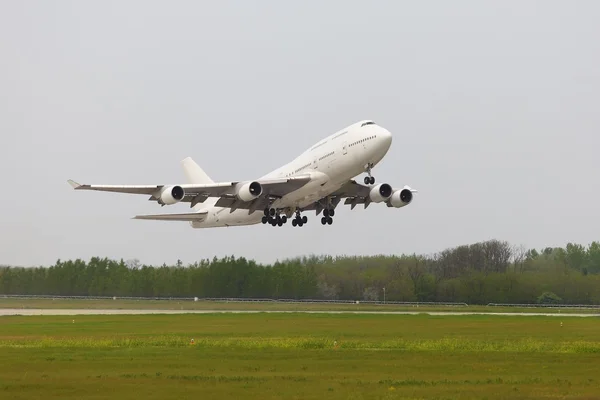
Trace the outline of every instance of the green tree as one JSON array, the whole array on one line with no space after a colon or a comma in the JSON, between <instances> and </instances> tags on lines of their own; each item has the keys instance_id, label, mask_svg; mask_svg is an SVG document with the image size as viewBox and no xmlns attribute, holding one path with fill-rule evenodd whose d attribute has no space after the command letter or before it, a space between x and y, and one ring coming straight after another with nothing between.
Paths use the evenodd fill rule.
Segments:
<instances>
[{"instance_id":1,"label":"green tree","mask_svg":"<svg viewBox=\"0 0 600 400\"><path fill-rule=\"evenodd\" d=\"M544 292L538 297L537 302L540 304L558 304L562 303L562 299L559 296L552 292Z\"/></svg>"}]
</instances>

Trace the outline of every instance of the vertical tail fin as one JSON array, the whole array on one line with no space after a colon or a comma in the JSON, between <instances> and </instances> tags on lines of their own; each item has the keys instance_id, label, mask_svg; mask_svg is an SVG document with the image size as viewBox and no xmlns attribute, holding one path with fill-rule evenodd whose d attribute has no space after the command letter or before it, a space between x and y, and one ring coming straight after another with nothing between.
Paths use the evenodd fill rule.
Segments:
<instances>
[{"instance_id":1,"label":"vertical tail fin","mask_svg":"<svg viewBox=\"0 0 600 400\"><path fill-rule=\"evenodd\" d=\"M215 183L205 172L191 157L187 157L181 161L181 164L188 183L193 184L204 184ZM193 209L198 210L208 208L214 205L219 199L214 197L209 197L202 203L197 204Z\"/></svg>"},{"instance_id":2,"label":"vertical tail fin","mask_svg":"<svg viewBox=\"0 0 600 400\"><path fill-rule=\"evenodd\" d=\"M190 156L181 161L182 166L187 179L189 184L202 184L215 183Z\"/></svg>"}]
</instances>

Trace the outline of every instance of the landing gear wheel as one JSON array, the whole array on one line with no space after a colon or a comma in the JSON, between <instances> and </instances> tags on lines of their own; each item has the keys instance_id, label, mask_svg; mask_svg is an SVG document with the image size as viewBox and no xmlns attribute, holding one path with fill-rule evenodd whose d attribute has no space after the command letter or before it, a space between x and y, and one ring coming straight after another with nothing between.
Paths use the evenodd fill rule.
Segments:
<instances>
[{"instance_id":1,"label":"landing gear wheel","mask_svg":"<svg viewBox=\"0 0 600 400\"><path fill-rule=\"evenodd\" d=\"M329 217L330 213L329 209L324 209L323 212L324 217Z\"/></svg>"},{"instance_id":2,"label":"landing gear wheel","mask_svg":"<svg viewBox=\"0 0 600 400\"><path fill-rule=\"evenodd\" d=\"M307 223L307 217L305 216L301 216L300 210L296 208L295 215L292 220L292 225L294 226L298 226L300 227Z\"/></svg>"},{"instance_id":3,"label":"landing gear wheel","mask_svg":"<svg viewBox=\"0 0 600 400\"><path fill-rule=\"evenodd\" d=\"M268 218L267 216L263 216L261 220L262 224L266 224L268 222Z\"/></svg>"},{"instance_id":4,"label":"landing gear wheel","mask_svg":"<svg viewBox=\"0 0 600 400\"><path fill-rule=\"evenodd\" d=\"M327 221L327 224L331 225L333 223L333 219L330 217L328 217L326 223Z\"/></svg>"},{"instance_id":5,"label":"landing gear wheel","mask_svg":"<svg viewBox=\"0 0 600 400\"><path fill-rule=\"evenodd\" d=\"M287 216L283 215L281 218L282 223L285 224L287 221Z\"/></svg>"},{"instance_id":6,"label":"landing gear wheel","mask_svg":"<svg viewBox=\"0 0 600 400\"><path fill-rule=\"evenodd\" d=\"M329 212L329 216L332 217L336 214L335 213L334 209L330 209Z\"/></svg>"},{"instance_id":7,"label":"landing gear wheel","mask_svg":"<svg viewBox=\"0 0 600 400\"><path fill-rule=\"evenodd\" d=\"M325 225L327 222L328 217L322 217L321 220L322 225Z\"/></svg>"},{"instance_id":8,"label":"landing gear wheel","mask_svg":"<svg viewBox=\"0 0 600 400\"><path fill-rule=\"evenodd\" d=\"M277 211L273 208L271 208L269 209L269 213L271 216L275 216L276 212Z\"/></svg>"}]
</instances>

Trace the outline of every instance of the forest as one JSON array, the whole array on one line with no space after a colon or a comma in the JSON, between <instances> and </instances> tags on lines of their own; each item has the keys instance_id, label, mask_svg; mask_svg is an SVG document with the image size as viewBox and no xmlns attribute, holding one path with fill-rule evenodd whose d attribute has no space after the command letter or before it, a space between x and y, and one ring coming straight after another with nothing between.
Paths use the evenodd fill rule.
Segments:
<instances>
[{"instance_id":1,"label":"forest","mask_svg":"<svg viewBox=\"0 0 600 400\"><path fill-rule=\"evenodd\" d=\"M405 254L401 255L347 256L309 256L279 261L269 265L260 264L242 257L232 256L202 260L186 266L179 259L172 265L153 266L141 264L138 260L114 260L97 257L88 260L57 260L53 266L26 267L0 267L0 294L82 296L238 298L305 299L382 300L385 292L386 301L463 302L470 304L505 303L522 304L527 303L600 304L600 241L585 245L569 243L564 247L549 247L537 250L513 245L505 241L491 240L452 248L430 255Z\"/></svg>"}]
</instances>

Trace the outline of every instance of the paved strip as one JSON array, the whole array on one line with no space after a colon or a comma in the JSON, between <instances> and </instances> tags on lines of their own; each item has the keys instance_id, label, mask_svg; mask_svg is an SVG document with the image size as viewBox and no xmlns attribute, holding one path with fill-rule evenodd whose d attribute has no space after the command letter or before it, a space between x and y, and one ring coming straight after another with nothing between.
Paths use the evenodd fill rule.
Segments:
<instances>
[{"instance_id":1,"label":"paved strip","mask_svg":"<svg viewBox=\"0 0 600 400\"><path fill-rule=\"evenodd\" d=\"M280 313L331 314L363 314L396 315L423 315L442 316L481 315L506 316L543 316L566 317L600 317L600 313L517 313L503 312L499 313L489 312L427 311L335 311L301 310L297 311L291 310L190 310L132 309L127 310L123 309L0 309L0 316L22 315L25 316L39 316L43 315L54 316L95 315L135 315L158 314L204 314L227 313L235 314Z\"/></svg>"}]
</instances>

